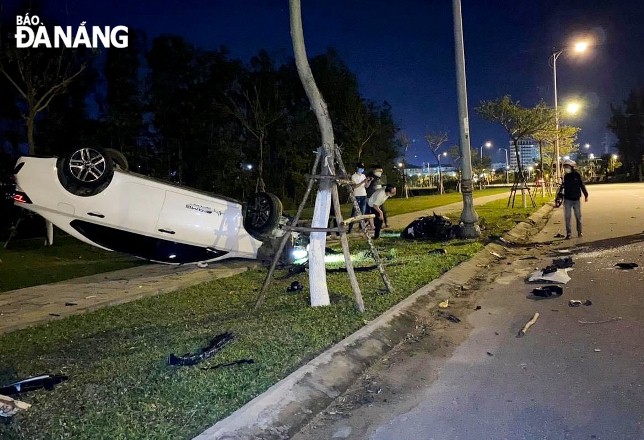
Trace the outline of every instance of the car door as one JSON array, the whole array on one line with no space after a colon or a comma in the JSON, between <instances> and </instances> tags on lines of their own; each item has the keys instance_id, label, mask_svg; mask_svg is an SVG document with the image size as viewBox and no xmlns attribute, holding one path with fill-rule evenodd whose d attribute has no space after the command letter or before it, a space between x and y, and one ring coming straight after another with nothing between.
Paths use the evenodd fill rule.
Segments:
<instances>
[{"instance_id":1,"label":"car door","mask_svg":"<svg viewBox=\"0 0 644 440\"><path fill-rule=\"evenodd\" d=\"M189 192L166 191L165 200L157 224L157 232L168 239L205 247L216 247L217 249L228 250L232 249L230 237L235 242L241 226L241 206L229 201L200 196Z\"/></svg>"}]
</instances>

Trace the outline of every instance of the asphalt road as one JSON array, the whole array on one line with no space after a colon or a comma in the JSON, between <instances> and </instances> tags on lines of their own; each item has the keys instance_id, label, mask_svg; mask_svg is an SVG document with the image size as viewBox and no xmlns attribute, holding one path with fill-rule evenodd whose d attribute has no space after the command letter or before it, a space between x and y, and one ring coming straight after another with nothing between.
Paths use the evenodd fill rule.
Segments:
<instances>
[{"instance_id":1,"label":"asphalt road","mask_svg":"<svg viewBox=\"0 0 644 440\"><path fill-rule=\"evenodd\" d=\"M584 219L584 238L569 240L554 238L557 233L564 233L562 208L555 211L548 224L535 238L536 246L509 248L509 257L484 268L474 289L451 299L448 311L461 318L461 323L452 323L437 315L435 320L417 325L419 330L368 371L344 394L292 438L296 440L343 438L384 440L403 439L467 440L496 439L581 439L644 440L644 248L644 184L591 185L589 202L582 204ZM534 286L525 282L526 276L536 269L552 263L552 259L572 255L575 264L561 297L536 299L529 294ZM541 316L523 337L517 337L518 332L537 311ZM632 270L620 270L614 265L621 262L635 262L640 266ZM567 305L570 299L590 300L592 305L576 307Z\"/></svg>"}]
</instances>

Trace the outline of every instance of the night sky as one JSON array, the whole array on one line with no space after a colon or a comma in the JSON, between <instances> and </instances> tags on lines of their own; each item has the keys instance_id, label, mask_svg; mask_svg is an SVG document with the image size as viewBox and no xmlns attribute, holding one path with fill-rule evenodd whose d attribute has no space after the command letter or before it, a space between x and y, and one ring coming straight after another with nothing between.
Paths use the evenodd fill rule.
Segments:
<instances>
[{"instance_id":1,"label":"night sky","mask_svg":"<svg viewBox=\"0 0 644 440\"><path fill-rule=\"evenodd\" d=\"M596 42L585 56L577 57L564 53L556 63L560 106L570 97L579 97L586 103L581 116L563 121L582 127L579 144L591 144L590 152L601 153L611 104L621 104L633 87L644 86L644 2L640 0L558 0L462 0L468 94L473 148L478 148L487 140L494 142L493 161L504 161L504 154L497 147L507 147L507 136L501 128L478 117L473 109L482 99L494 99L508 93L527 107L542 99L553 106L553 78L549 60L554 48L563 49L577 35L590 35ZM364 97L379 102L388 101L392 106L395 120L413 142L407 156L408 162L419 163L431 159L424 137L430 131L448 131L448 146L458 143L458 130L453 33L452 2L448 0L432 1L398 0L302 0L305 41L310 58L333 46L357 77ZM180 0L114 0L103 2L92 0L46 0L46 7L62 25L76 25L84 19L88 25L125 25L145 30L150 38L163 33L178 34L202 48L228 47L232 57L247 61L262 48L280 62L292 57L288 13L288 0Z\"/></svg>"}]
</instances>

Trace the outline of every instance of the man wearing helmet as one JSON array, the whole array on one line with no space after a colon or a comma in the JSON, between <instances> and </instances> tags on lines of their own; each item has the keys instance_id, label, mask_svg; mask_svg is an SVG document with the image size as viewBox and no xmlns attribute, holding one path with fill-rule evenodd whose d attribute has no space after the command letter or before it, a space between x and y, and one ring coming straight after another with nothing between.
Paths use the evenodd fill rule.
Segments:
<instances>
[{"instance_id":1,"label":"man wearing helmet","mask_svg":"<svg viewBox=\"0 0 644 440\"><path fill-rule=\"evenodd\" d=\"M580 174L575 170L576 164L574 161L568 159L563 162L564 176L563 183L556 198L563 198L565 222L566 228L566 239L570 239L572 231L571 224L571 210L575 212L576 226L578 237L582 237L581 207L580 202L582 192L587 203L588 199L588 193L582 178Z\"/></svg>"}]
</instances>

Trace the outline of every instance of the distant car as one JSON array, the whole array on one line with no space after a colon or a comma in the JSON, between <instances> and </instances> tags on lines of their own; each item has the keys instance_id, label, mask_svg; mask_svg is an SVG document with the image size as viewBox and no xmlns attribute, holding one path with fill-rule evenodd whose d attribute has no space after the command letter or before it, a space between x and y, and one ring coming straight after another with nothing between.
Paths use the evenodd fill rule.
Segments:
<instances>
[{"instance_id":1,"label":"distant car","mask_svg":"<svg viewBox=\"0 0 644 440\"><path fill-rule=\"evenodd\" d=\"M120 152L114 150L86 147L78 148L62 158L19 157L14 170L16 186L13 196L15 204L40 215L67 233L87 243L104 249L122 252L152 261L173 264L215 261L233 257L256 258L265 238L277 227L281 217L282 205L277 197L268 193L257 193L247 206L233 199L179 186L128 171L127 162Z\"/></svg>"}]
</instances>

